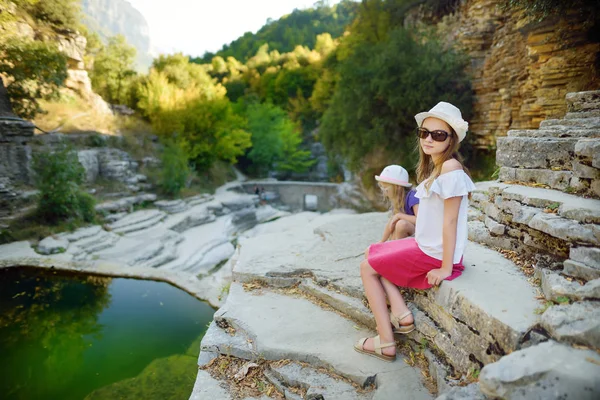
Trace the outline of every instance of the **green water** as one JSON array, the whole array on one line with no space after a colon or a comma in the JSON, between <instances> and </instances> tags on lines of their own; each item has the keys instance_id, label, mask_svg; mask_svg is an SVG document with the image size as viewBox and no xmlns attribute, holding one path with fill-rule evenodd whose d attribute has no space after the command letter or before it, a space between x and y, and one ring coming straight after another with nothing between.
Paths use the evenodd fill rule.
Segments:
<instances>
[{"instance_id":1,"label":"green water","mask_svg":"<svg viewBox=\"0 0 600 400\"><path fill-rule=\"evenodd\" d=\"M0 385L0 399L58 399L62 400L101 399L187 399L191 392L197 371L196 359L199 351L199 342L214 312L211 307L180 290L165 283L128 279L74 275L29 268L13 268L0 271Z\"/></svg>"}]
</instances>

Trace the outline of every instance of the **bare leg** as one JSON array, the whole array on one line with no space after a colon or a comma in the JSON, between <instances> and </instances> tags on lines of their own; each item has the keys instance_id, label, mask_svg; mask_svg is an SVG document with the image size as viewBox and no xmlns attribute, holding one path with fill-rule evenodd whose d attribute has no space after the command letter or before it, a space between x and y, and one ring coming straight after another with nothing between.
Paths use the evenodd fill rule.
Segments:
<instances>
[{"instance_id":1,"label":"bare leg","mask_svg":"<svg viewBox=\"0 0 600 400\"><path fill-rule=\"evenodd\" d=\"M360 265L361 276L366 295L375 318L379 335L382 343L394 342L394 338L386 301L384 288L380 280L380 276L369 264L367 260L363 260ZM365 343L363 347L367 350L374 351L374 346L373 341L370 337ZM393 355L396 351L395 347L382 348L382 353L388 355Z\"/></svg>"},{"instance_id":2,"label":"bare leg","mask_svg":"<svg viewBox=\"0 0 600 400\"><path fill-rule=\"evenodd\" d=\"M405 238L414 234L415 230L415 225L405 220L398 220L395 225L391 237L392 240L396 240Z\"/></svg>"},{"instance_id":3,"label":"bare leg","mask_svg":"<svg viewBox=\"0 0 600 400\"><path fill-rule=\"evenodd\" d=\"M394 284L385 278L380 276L380 280L384 289L389 300L390 305L392 314L399 317L404 314L409 310L402 296L398 287ZM402 319L401 325L409 325L415 321L412 315L410 315Z\"/></svg>"}]
</instances>

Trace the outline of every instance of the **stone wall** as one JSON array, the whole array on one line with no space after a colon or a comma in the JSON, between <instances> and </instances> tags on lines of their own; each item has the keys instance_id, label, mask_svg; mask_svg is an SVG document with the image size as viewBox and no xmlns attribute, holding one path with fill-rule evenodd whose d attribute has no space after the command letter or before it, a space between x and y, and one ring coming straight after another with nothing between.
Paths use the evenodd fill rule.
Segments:
<instances>
[{"instance_id":1,"label":"stone wall","mask_svg":"<svg viewBox=\"0 0 600 400\"><path fill-rule=\"evenodd\" d=\"M600 83L596 62L600 48L600 43L589 38L591 24L587 15L576 11L559 17L550 17L541 22L536 22L521 11L500 9L499 5L504 2L497 0L467 0L461 2L455 13L444 17L437 24L437 30L450 46L464 49L471 58L471 72L475 101L469 129L477 136L476 142L479 147L494 146L496 136L505 136L508 129L522 129L537 128L543 119L563 117L567 110L564 99L567 92L596 89Z\"/></svg>"}]
</instances>

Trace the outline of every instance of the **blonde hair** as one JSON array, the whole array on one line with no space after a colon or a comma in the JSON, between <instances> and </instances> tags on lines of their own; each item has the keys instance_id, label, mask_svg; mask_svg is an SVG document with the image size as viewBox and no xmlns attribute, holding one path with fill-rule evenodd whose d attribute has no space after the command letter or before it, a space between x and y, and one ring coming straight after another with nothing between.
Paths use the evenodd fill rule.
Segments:
<instances>
[{"instance_id":1,"label":"blonde hair","mask_svg":"<svg viewBox=\"0 0 600 400\"><path fill-rule=\"evenodd\" d=\"M438 159L437 163L433 161L432 157L425 154L420 144L419 138L417 136L417 146L419 154L419 160L416 168L417 182L420 183L426 180L425 187L428 192L431 185L436 178L440 176L442 168L444 162L450 159L455 159L460 162L461 165L466 174L470 177L470 173L464 164L463 158L458 151L460 146L460 142L456 133L453 128L448 125L450 128L450 135L449 133L450 143L446 149Z\"/></svg>"},{"instance_id":2,"label":"blonde hair","mask_svg":"<svg viewBox=\"0 0 600 400\"><path fill-rule=\"evenodd\" d=\"M382 190L382 194L386 203L390 203L390 207L393 213L396 214L400 212L404 212L406 197L406 190L408 189L403 186L389 183L385 182L379 182L379 186L386 188L390 191L389 195L386 195L386 192Z\"/></svg>"}]
</instances>

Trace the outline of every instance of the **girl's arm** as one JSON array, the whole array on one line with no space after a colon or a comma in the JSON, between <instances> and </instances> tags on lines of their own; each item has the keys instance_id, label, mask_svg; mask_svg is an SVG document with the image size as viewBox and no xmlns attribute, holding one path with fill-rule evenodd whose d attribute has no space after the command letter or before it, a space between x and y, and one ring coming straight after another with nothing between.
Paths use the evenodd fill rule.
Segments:
<instances>
[{"instance_id":1,"label":"girl's arm","mask_svg":"<svg viewBox=\"0 0 600 400\"><path fill-rule=\"evenodd\" d=\"M442 235L443 252L442 261L442 267L439 269L430 270L427 276L429 284L434 285L438 285L446 278L451 275L453 267L453 260L456 242L457 230L457 223L459 210L462 199L462 197L452 197L444 200L444 217Z\"/></svg>"},{"instance_id":2,"label":"girl's arm","mask_svg":"<svg viewBox=\"0 0 600 400\"><path fill-rule=\"evenodd\" d=\"M385 226L382 239L381 238L380 243L387 241L393 230L394 225L397 220L395 215L393 215Z\"/></svg>"},{"instance_id":3,"label":"girl's arm","mask_svg":"<svg viewBox=\"0 0 600 400\"><path fill-rule=\"evenodd\" d=\"M416 225L416 221L419 205L415 204L412 208L414 215L410 215L403 213L399 213L395 215L398 217L396 221L402 219L407 221L413 224L414 225Z\"/></svg>"}]
</instances>

